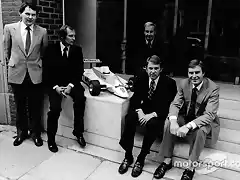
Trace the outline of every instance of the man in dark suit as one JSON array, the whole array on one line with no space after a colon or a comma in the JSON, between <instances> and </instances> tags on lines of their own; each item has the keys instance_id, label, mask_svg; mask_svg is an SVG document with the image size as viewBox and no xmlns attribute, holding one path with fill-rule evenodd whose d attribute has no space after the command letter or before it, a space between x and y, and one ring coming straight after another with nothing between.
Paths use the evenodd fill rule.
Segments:
<instances>
[{"instance_id":1,"label":"man in dark suit","mask_svg":"<svg viewBox=\"0 0 240 180\"><path fill-rule=\"evenodd\" d=\"M19 22L5 25L4 30L4 65L7 61L8 69L8 82L11 86L13 91L17 110L17 117L16 121L17 133L17 137L12 144L16 146L20 145L28 136L28 131L31 130L31 136L36 146L42 146L43 142L41 138L41 125L42 103L43 99L42 84L42 59L44 51L48 43L47 34L47 30L35 24L38 12L37 6L30 3L23 3L20 8L19 12L21 19ZM28 123L28 119L30 119L30 126ZM28 107L28 110L25 108ZM29 118L28 114L29 111Z\"/></svg>"},{"instance_id":2,"label":"man in dark suit","mask_svg":"<svg viewBox=\"0 0 240 180\"><path fill-rule=\"evenodd\" d=\"M60 43L53 44L48 46L46 53L44 67L43 65L44 71L43 72L45 84L47 85L48 92L50 105L50 109L48 113L47 122L48 147L51 152L57 152L58 150L57 146L55 142L55 137L57 130L58 125L58 121L60 114L61 110L61 104L62 98L68 95L73 99L74 119L74 126L73 135L77 137L77 141L82 147L86 147L86 143L83 136L84 128L84 123L83 119L86 99L84 95L84 89L80 82L84 71L83 64L83 58L82 49L80 46L74 45L75 39L75 30L71 27L67 25L63 25L60 29L59 33Z\"/></svg>"},{"instance_id":3,"label":"man in dark suit","mask_svg":"<svg viewBox=\"0 0 240 180\"><path fill-rule=\"evenodd\" d=\"M164 160L156 170L153 176L158 179L163 178L166 171L172 168L172 164L171 160L173 153L174 145L176 137L182 138L187 137L190 142L189 156L188 167L183 173L181 180L192 180L195 172L194 164L196 164L205 144L213 144L217 141L220 129L220 123L217 115L217 111L219 106L219 88L214 82L207 78L204 78L204 67L202 61L196 60L191 60L188 66L188 78L181 81L176 95L174 100L171 104L168 117L165 124L164 131L163 140L160 149L160 155L164 157Z\"/></svg>"},{"instance_id":4,"label":"man in dark suit","mask_svg":"<svg viewBox=\"0 0 240 180\"><path fill-rule=\"evenodd\" d=\"M130 46L127 51L127 56L129 56L129 58L128 58L132 67L131 67L132 72L129 72L137 76L138 76L142 73L143 69L146 64L145 63L147 58L153 55L157 55L158 57L165 58L163 53L163 43L162 43L157 39L156 34L156 25L152 22L146 22L144 25L144 37L141 41L136 44L133 44L133 47Z\"/></svg>"},{"instance_id":5,"label":"man in dark suit","mask_svg":"<svg viewBox=\"0 0 240 180\"><path fill-rule=\"evenodd\" d=\"M147 59L147 69L137 81L135 87L135 91L130 101L130 105L129 110L125 118L125 124L123 133L121 139L119 143L125 151L125 158L119 168L119 173L122 174L126 172L128 168L133 162L133 158L132 151L134 143L134 137L137 125L139 124L146 127L146 132L144 137L141 151L139 155L132 171L132 176L135 177L139 176L141 173L143 168L146 155L149 154L151 145L152 145L158 134L161 137L164 125L164 122L167 116L170 103L171 103L175 96L177 89L175 81L161 73L162 69L161 65L162 63L161 59L158 56L154 55Z\"/></svg>"}]
</instances>

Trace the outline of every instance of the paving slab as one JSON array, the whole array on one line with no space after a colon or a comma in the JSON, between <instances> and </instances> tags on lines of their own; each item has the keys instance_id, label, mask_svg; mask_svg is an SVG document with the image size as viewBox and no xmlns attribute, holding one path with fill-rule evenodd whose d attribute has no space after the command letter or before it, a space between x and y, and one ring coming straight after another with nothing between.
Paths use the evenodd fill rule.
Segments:
<instances>
[{"instance_id":1,"label":"paving slab","mask_svg":"<svg viewBox=\"0 0 240 180\"><path fill-rule=\"evenodd\" d=\"M56 153L47 160L43 162L37 167L33 169L24 176L18 180L84 180L92 174L97 167L101 164L101 159L97 158L91 156L66 149L61 149L60 153Z\"/></svg>"},{"instance_id":2,"label":"paving slab","mask_svg":"<svg viewBox=\"0 0 240 180\"><path fill-rule=\"evenodd\" d=\"M44 161L50 158L53 154L46 147L46 143L45 145L41 147L37 147L29 140L24 141L20 146L13 146L13 138L11 137L6 136L5 135L4 140L1 141L0 146L0 172L1 172L0 176L6 177L10 179L17 179L22 176L33 168L37 166L43 162Z\"/></svg>"}]
</instances>

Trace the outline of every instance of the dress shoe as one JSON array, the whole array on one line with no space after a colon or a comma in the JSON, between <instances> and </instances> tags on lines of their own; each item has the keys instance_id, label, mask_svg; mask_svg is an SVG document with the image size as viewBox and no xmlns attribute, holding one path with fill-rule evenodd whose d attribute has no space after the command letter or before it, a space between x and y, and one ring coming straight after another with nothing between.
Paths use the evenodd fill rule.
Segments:
<instances>
[{"instance_id":1,"label":"dress shoe","mask_svg":"<svg viewBox=\"0 0 240 180\"><path fill-rule=\"evenodd\" d=\"M48 147L50 151L54 153L58 152L58 148L55 142L48 141Z\"/></svg>"},{"instance_id":2,"label":"dress shoe","mask_svg":"<svg viewBox=\"0 0 240 180\"><path fill-rule=\"evenodd\" d=\"M195 169L192 171L188 169L186 169L183 173L181 179L182 180L192 180L195 172Z\"/></svg>"},{"instance_id":3,"label":"dress shoe","mask_svg":"<svg viewBox=\"0 0 240 180\"><path fill-rule=\"evenodd\" d=\"M143 169L144 163L141 163L137 161L134 165L134 166L132 170L132 174L131 172L132 177L137 177L141 174Z\"/></svg>"},{"instance_id":4,"label":"dress shoe","mask_svg":"<svg viewBox=\"0 0 240 180\"><path fill-rule=\"evenodd\" d=\"M164 162L162 162L159 166L154 173L154 178L158 179L163 178L167 170L171 169L172 167L172 163L167 164Z\"/></svg>"},{"instance_id":5,"label":"dress shoe","mask_svg":"<svg viewBox=\"0 0 240 180\"><path fill-rule=\"evenodd\" d=\"M129 159L125 158L124 159L120 166L118 170L119 173L122 174L126 173L129 167L133 162L133 158Z\"/></svg>"},{"instance_id":6,"label":"dress shoe","mask_svg":"<svg viewBox=\"0 0 240 180\"><path fill-rule=\"evenodd\" d=\"M77 141L81 147L85 147L86 145L85 139L84 138L82 134L81 136L79 136L77 137Z\"/></svg>"},{"instance_id":7,"label":"dress shoe","mask_svg":"<svg viewBox=\"0 0 240 180\"><path fill-rule=\"evenodd\" d=\"M15 146L19 146L21 143L22 145L22 143L26 138L27 140L28 135L27 137L27 134L21 134L23 135L18 135L14 141L13 144Z\"/></svg>"},{"instance_id":8,"label":"dress shoe","mask_svg":"<svg viewBox=\"0 0 240 180\"><path fill-rule=\"evenodd\" d=\"M40 136L36 136L32 138L34 142L34 144L38 147L42 146L43 145L43 141Z\"/></svg>"}]
</instances>

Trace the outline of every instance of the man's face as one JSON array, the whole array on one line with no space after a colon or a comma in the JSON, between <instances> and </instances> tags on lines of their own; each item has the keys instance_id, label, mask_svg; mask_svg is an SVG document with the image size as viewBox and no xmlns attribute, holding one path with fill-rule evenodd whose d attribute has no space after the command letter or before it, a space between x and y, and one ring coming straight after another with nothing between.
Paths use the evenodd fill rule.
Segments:
<instances>
[{"instance_id":1,"label":"man's face","mask_svg":"<svg viewBox=\"0 0 240 180\"><path fill-rule=\"evenodd\" d=\"M202 72L202 68L199 66L197 66L193 68L188 68L188 76L192 83L192 84L196 85L195 86L199 84L203 81L204 73Z\"/></svg>"},{"instance_id":2,"label":"man's face","mask_svg":"<svg viewBox=\"0 0 240 180\"><path fill-rule=\"evenodd\" d=\"M20 14L20 16L23 22L26 26L30 26L35 23L37 16L37 14L35 10L33 10L27 6L24 11Z\"/></svg>"},{"instance_id":3,"label":"man's face","mask_svg":"<svg viewBox=\"0 0 240 180\"><path fill-rule=\"evenodd\" d=\"M154 39L155 35L155 31L154 26L146 26L144 31L145 39L148 41L152 41Z\"/></svg>"},{"instance_id":4,"label":"man's face","mask_svg":"<svg viewBox=\"0 0 240 180\"><path fill-rule=\"evenodd\" d=\"M66 37L64 41L64 45L65 43L68 47L68 45L73 45L75 41L75 36L76 34L74 30L69 30L71 29L67 28L67 33Z\"/></svg>"},{"instance_id":5,"label":"man's face","mask_svg":"<svg viewBox=\"0 0 240 180\"><path fill-rule=\"evenodd\" d=\"M147 66L146 72L147 71L149 77L153 80L154 80L159 76L161 71L163 70L161 69L159 64L154 64L151 62L149 62Z\"/></svg>"}]
</instances>

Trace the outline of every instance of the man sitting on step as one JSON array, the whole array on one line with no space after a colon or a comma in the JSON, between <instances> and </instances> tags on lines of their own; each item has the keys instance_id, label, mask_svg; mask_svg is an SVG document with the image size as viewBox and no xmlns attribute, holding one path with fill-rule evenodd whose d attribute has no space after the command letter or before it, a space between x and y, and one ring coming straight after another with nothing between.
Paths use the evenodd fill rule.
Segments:
<instances>
[{"instance_id":1,"label":"man sitting on step","mask_svg":"<svg viewBox=\"0 0 240 180\"><path fill-rule=\"evenodd\" d=\"M159 134L162 139L162 135L165 119L167 118L168 112L169 107L175 96L177 92L176 82L172 79L168 77L161 73L162 69L162 59L155 55L153 55L147 59L147 63L146 72L143 73L136 82L135 87L135 91L130 101L130 105L129 110L125 118L125 122L124 129L120 142L120 144L125 151L126 151L124 159L118 170L121 175L127 172L128 168L133 162L133 158L132 151L134 143L134 137L136 129L137 124L144 126L146 130L143 141L141 151L134 165L132 172L132 176L135 177L139 176L142 172L146 155L149 153L151 146Z\"/></svg>"},{"instance_id":2,"label":"man sitting on step","mask_svg":"<svg viewBox=\"0 0 240 180\"><path fill-rule=\"evenodd\" d=\"M219 88L214 82L207 78L204 78L204 67L203 62L195 59L189 62L188 69L188 79L183 79L180 83L177 94L174 100L171 104L168 117L165 122L163 140L160 149L160 155L164 157L164 160L155 171L154 176L157 179L163 178L166 171L172 168L172 157L174 148L174 144L177 137L184 138L186 136L190 143L188 166L182 175L181 180L192 180L195 172L195 168L193 166L194 162L198 161L200 154L204 148L206 140L210 138L212 144L216 143L219 134L220 128L220 123L217 115L217 111L219 106Z\"/></svg>"}]
</instances>

